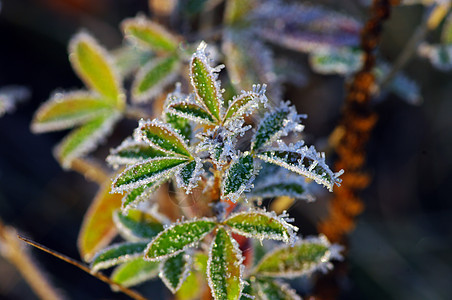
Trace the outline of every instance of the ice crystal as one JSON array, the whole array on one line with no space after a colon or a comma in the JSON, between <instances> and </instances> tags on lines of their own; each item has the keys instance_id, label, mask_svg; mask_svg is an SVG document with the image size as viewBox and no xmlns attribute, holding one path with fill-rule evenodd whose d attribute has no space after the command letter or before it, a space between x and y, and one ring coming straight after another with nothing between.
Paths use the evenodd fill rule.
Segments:
<instances>
[{"instance_id":1,"label":"ice crystal","mask_svg":"<svg viewBox=\"0 0 452 300\"><path fill-rule=\"evenodd\" d=\"M29 98L31 93L27 88L20 86L5 86L0 89L0 118L6 113L12 113L18 103L22 102Z\"/></svg>"}]
</instances>

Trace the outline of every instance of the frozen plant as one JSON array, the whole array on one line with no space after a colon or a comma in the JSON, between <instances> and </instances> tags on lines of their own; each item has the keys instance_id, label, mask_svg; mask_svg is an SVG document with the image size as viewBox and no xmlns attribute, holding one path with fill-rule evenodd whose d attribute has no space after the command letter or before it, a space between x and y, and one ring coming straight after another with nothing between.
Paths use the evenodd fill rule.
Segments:
<instances>
[{"instance_id":1,"label":"frozen plant","mask_svg":"<svg viewBox=\"0 0 452 300\"><path fill-rule=\"evenodd\" d=\"M299 120L303 118L288 101L272 107L265 94L266 85L254 85L252 91L243 91L228 101L223 99L218 73L224 66L211 67L205 43L201 43L189 62L190 81L194 91L190 94L182 94L180 85L167 97L162 116L157 119L140 121L132 136L128 138L107 157L108 164L120 169L112 183L111 192L123 194L121 208L114 212L113 220L119 233L126 240L98 251L90 260L92 272L116 266L111 276L114 282L129 287L158 276L178 299L197 299L209 288L214 299L300 299L296 292L278 279L309 275L316 271L326 271L332 268L331 260L340 259L339 246L330 244L324 236L305 238L297 237L298 228L291 224L287 214L278 215L261 207L259 199L286 195L311 200L304 177L321 184L331 191L335 185L339 185L341 172L335 173L326 165L324 155L300 141L291 144L284 140L289 136L295 141L303 128ZM167 181L176 192L176 202L195 195L198 199L189 206L179 206L181 212L179 220L172 222L155 205L162 202L152 194ZM282 245L265 254L264 240L280 241Z\"/></svg>"}]
</instances>

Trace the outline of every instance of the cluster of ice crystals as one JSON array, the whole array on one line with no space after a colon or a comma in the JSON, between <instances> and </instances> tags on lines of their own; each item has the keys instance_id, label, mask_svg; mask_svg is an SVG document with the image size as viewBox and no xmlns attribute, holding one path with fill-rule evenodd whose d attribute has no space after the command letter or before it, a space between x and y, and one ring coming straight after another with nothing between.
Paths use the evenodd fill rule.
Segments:
<instances>
[{"instance_id":1,"label":"cluster of ice crystals","mask_svg":"<svg viewBox=\"0 0 452 300\"><path fill-rule=\"evenodd\" d=\"M110 155L106 157L106 162L116 170L120 165L135 164L143 159L132 157L126 157L118 155L121 151L128 150L135 151L138 155L138 147L146 147L150 145L142 141L138 141L134 139L129 137L122 142L118 147L110 149Z\"/></svg>"},{"instance_id":2,"label":"cluster of ice crystals","mask_svg":"<svg viewBox=\"0 0 452 300\"><path fill-rule=\"evenodd\" d=\"M0 88L0 118L6 113L12 113L18 103L22 102L29 98L31 94L30 90L25 87L19 86L7 86Z\"/></svg>"}]
</instances>

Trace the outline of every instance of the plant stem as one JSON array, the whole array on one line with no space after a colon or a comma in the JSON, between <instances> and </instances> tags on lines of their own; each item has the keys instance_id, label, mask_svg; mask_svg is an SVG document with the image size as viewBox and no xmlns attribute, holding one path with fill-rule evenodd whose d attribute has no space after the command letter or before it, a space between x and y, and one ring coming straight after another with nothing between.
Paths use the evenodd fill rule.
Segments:
<instances>
[{"instance_id":1,"label":"plant stem","mask_svg":"<svg viewBox=\"0 0 452 300\"><path fill-rule=\"evenodd\" d=\"M0 222L0 254L13 264L37 296L42 299L50 300L63 299L63 296L59 293L56 290L50 283L47 278L34 262L30 255L22 246L19 242L15 228L5 226Z\"/></svg>"},{"instance_id":2,"label":"plant stem","mask_svg":"<svg viewBox=\"0 0 452 300\"><path fill-rule=\"evenodd\" d=\"M71 264L88 273L102 281L116 288L133 299L140 300L145 300L147 299L137 292L127 288L114 282L110 278L99 272L95 273L91 272L90 268L82 263L75 260L55 251L48 248L38 243L31 240L20 235L17 235L17 237L25 242L30 245L35 247L56 257L70 264Z\"/></svg>"},{"instance_id":3,"label":"plant stem","mask_svg":"<svg viewBox=\"0 0 452 300\"><path fill-rule=\"evenodd\" d=\"M380 90L385 89L391 82L397 74L406 64L412 57L416 52L418 46L424 39L426 35L431 28L429 26L429 22L431 19L432 14L436 11L437 4L434 4L428 8L424 14L423 19L420 25L416 29L414 33L411 37L402 51L398 56L393 65L392 69L388 72L386 76L381 82L380 86Z\"/></svg>"}]
</instances>

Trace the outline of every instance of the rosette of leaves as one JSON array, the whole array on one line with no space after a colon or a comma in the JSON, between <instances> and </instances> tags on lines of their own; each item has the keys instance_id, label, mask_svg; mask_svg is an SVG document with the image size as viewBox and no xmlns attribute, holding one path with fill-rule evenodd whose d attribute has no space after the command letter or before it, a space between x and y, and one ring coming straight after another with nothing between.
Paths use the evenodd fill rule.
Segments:
<instances>
[{"instance_id":1,"label":"rosette of leaves","mask_svg":"<svg viewBox=\"0 0 452 300\"><path fill-rule=\"evenodd\" d=\"M121 83L121 79L110 55L89 33L82 32L74 36L69 44L69 57L73 68L88 89L69 92L57 92L37 110L31 125L32 131L36 133L68 129L76 127L55 149L55 154L61 164L65 168L69 168L73 160L83 156L96 148L100 142L104 140L111 131L114 125L120 118L125 108L125 95Z\"/></svg>"},{"instance_id":2,"label":"rosette of leaves","mask_svg":"<svg viewBox=\"0 0 452 300\"><path fill-rule=\"evenodd\" d=\"M295 108L286 103L273 107L269 107L264 86L255 85L252 91L244 91L229 101L224 101L218 75L223 66L212 67L205 43L201 43L190 59L190 77L193 93L184 95L179 88L168 96L162 117L154 120L141 120L133 135L112 151L107 160L113 166L125 166L113 180L111 191L124 194L121 211L116 212L114 219L118 232L125 237L126 243L115 244L99 252L92 261L92 271L119 265L113 273L113 280L130 286L154 277L157 266L159 276L170 290L180 299L196 299L208 285L214 299L239 299L246 294L267 298L273 294L296 300L298 296L286 286L273 278L299 276L330 267L330 260L336 258L334 248L323 238L317 242L297 242L297 227L291 225L285 213L279 216L244 201L247 196L251 199L287 195L303 198L306 194L306 183L303 179L308 178L331 189L340 182L339 173L332 172L325 162L324 155L300 141L295 144L288 144L282 140L285 136L298 134L303 128ZM163 226L154 221L141 228L136 223L144 220L131 217L136 210L152 201L152 193L170 179L177 188L191 194L200 185L204 190L191 211L197 211L198 205L210 206L211 212L196 216L182 214L180 220ZM282 265L289 265L286 270L277 268L265 256L257 267L244 263L245 256L240 249L248 239L281 241L288 247L281 249ZM246 117L252 115L258 119L257 124L246 124ZM261 164L263 180L256 180L256 191L252 183L259 174ZM260 106L268 107L268 111L263 115L257 114ZM279 175L271 182L269 178L275 169ZM190 292L189 283L197 292ZM135 277L133 270L142 275Z\"/></svg>"}]
</instances>

